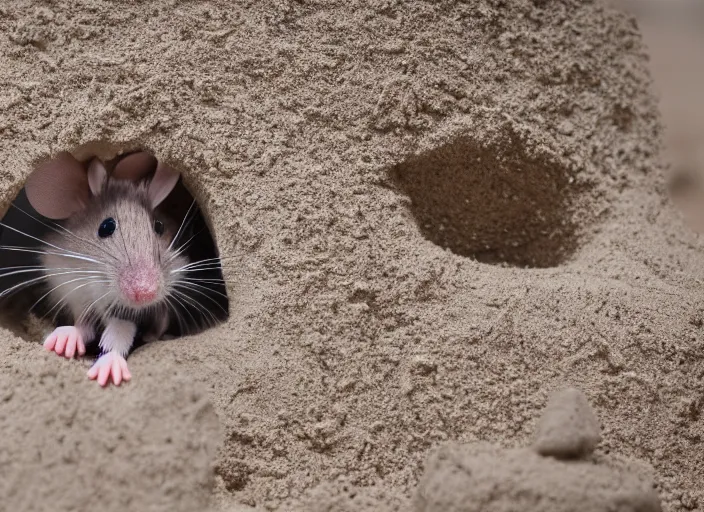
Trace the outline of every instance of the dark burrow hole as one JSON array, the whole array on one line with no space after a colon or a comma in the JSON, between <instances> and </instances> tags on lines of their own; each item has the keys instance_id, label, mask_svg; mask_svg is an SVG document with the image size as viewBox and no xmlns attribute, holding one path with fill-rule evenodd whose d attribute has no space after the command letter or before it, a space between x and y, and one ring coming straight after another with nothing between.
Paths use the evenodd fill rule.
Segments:
<instances>
[{"instance_id":1,"label":"dark burrow hole","mask_svg":"<svg viewBox=\"0 0 704 512\"><path fill-rule=\"evenodd\" d=\"M517 135L507 135L500 145L484 147L467 138L460 138L435 150L416 156L394 167L390 174L397 187L407 194L411 201L410 209L422 234L430 241L459 255L473 258L483 263L538 268L554 267L568 259L578 247L577 230L572 216L577 187L570 184L567 170L547 156L528 155Z\"/></svg>"},{"instance_id":2,"label":"dark burrow hole","mask_svg":"<svg viewBox=\"0 0 704 512\"><path fill-rule=\"evenodd\" d=\"M0 321L18 335L39 342L32 333L32 318L46 321L55 326L73 325L73 318L65 305L46 295L50 288L38 268L42 251L62 252L68 249L88 256L100 260L99 268L110 272L125 260L112 245L112 251L99 250L101 222L95 222L82 234L85 241L80 252L75 249L76 238L66 231L79 213L66 220L47 217L39 213L32 205L28 196L27 187L23 187L5 214L0 229ZM166 236L171 238L175 234L173 247L180 250L192 266L177 274L180 283L166 308L167 325L163 337L169 338L195 334L226 320L229 315L229 303L218 250L203 213L184 183L181 176L170 191L154 210L147 222L154 223L146 227L158 233L166 225ZM157 173L157 159L147 152L140 151L125 154L103 163L111 181L116 168L123 170L137 166L142 170L139 178L130 181L143 181L147 187ZM52 173L64 173L64 162L73 162L87 172L89 161L79 162L66 152L49 163L44 162L37 167L52 167ZM133 349L145 343L152 322L147 314L139 314L133 317L139 327ZM77 288L81 281L64 286L68 293L81 293ZM111 282L100 283L104 290L117 285L115 277ZM98 343L91 343L88 348L88 355L96 353ZM49 247L42 243L49 238L57 248ZM100 338L101 328L98 322L96 340ZM86 261L86 269L96 263ZM134 313L126 313L129 318Z\"/></svg>"}]
</instances>

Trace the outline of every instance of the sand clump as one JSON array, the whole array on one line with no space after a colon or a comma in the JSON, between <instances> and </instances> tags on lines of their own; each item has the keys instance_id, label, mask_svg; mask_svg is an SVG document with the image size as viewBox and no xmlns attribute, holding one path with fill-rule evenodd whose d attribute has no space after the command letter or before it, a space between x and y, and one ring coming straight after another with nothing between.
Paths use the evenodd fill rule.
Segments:
<instances>
[{"instance_id":1,"label":"sand clump","mask_svg":"<svg viewBox=\"0 0 704 512\"><path fill-rule=\"evenodd\" d=\"M660 504L651 482L643 482L639 476L633 475L630 467L611 467L605 463L595 464L584 462L560 462L540 456L530 449L517 449L503 450L488 444L467 446L457 445L445 447L437 452L427 465L426 474L421 480L419 496L415 510L419 512L503 512L516 511L539 512L661 512Z\"/></svg>"},{"instance_id":2,"label":"sand clump","mask_svg":"<svg viewBox=\"0 0 704 512\"><path fill-rule=\"evenodd\" d=\"M576 389L571 388L563 391L552 397L547 406L536 429L534 447L537 453L544 456L552 456L559 459L579 458L592 453L600 440L599 424L583 393Z\"/></svg>"},{"instance_id":3,"label":"sand clump","mask_svg":"<svg viewBox=\"0 0 704 512\"><path fill-rule=\"evenodd\" d=\"M420 482L415 502L417 512L506 512L516 510L527 512L596 512L608 510L615 512L661 512L660 502L651 479L642 475L643 467L612 457L593 458L592 454L599 440L598 424L586 398L579 390L573 388L560 391L552 397L541 417L533 445L529 448L505 449L486 443L466 445L451 444L443 447L431 456Z\"/></svg>"},{"instance_id":4,"label":"sand clump","mask_svg":"<svg viewBox=\"0 0 704 512\"><path fill-rule=\"evenodd\" d=\"M1 328L3 378L25 399L0 402L0 417L6 423L0 453L11 454L13 475L45 470L22 445L26 428L38 428L34 443L44 447L44 427L32 417L56 418L69 403L62 383L87 419L80 436L62 421L54 432L97 441L108 427L127 433L153 415L160 420L160 436L173 430L172 444L154 437L155 457L146 457L143 443L119 440L110 460L134 472L114 486L126 495L141 488L140 473L151 474L169 459L190 461L193 471L165 470L164 483L207 490L224 509L308 510L310 501L348 511L358 503L400 508L415 494L428 454L444 443L529 443L549 392L568 384L586 392L602 424L600 450L652 464L664 511L696 510L704 504L701 395L704 384L704 245L668 200L659 150L661 127L641 38L634 20L600 2L364 0L338 1L171 1L124 3L22 0L0 6L0 204L4 211L38 160L65 151L107 159L121 151L144 149L179 171L204 210L222 254L226 255L231 316L225 324L199 335L146 346L135 359L132 383L119 391L98 392L76 367L59 358L46 359L34 334ZM191 386L206 390L223 434L212 461L216 477L206 478L208 449L194 455L182 428L211 433L210 420L183 406ZM105 402L124 399L130 421L122 424ZM33 479L33 499L52 505L52 495ZM67 475L77 464L55 454L55 471ZM72 447L69 453L89 471L96 460ZM52 369L52 384L42 388L38 366ZM423 162L442 162L434 179ZM521 206L545 201L544 212ZM550 460L531 451L537 465Z\"/></svg>"}]
</instances>

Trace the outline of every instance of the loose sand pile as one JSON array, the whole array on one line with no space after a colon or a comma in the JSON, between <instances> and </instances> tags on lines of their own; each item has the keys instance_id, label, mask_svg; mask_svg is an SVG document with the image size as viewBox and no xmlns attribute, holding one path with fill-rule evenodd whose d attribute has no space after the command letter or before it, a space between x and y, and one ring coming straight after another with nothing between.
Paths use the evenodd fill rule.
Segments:
<instances>
[{"instance_id":1,"label":"loose sand pile","mask_svg":"<svg viewBox=\"0 0 704 512\"><path fill-rule=\"evenodd\" d=\"M205 490L222 510L309 510L409 510L427 459L440 444L490 442L493 450L527 445L550 393L569 384L584 391L603 426L597 456L611 453L652 464L664 511L704 508L703 400L704 378L704 246L667 200L658 151L660 128L640 36L632 20L595 2L494 1L187 1L124 2L39 0L5 3L0 10L0 203L6 208L37 160L67 149L79 158L144 148L181 171L209 217L221 252L227 256L231 319L202 335L148 345L131 356L133 382L118 390L100 390L83 375L87 362L69 362L41 351L39 333L1 330L0 479L14 489L0 504L8 510L84 510L102 495L109 510L202 510Z\"/></svg>"}]
</instances>

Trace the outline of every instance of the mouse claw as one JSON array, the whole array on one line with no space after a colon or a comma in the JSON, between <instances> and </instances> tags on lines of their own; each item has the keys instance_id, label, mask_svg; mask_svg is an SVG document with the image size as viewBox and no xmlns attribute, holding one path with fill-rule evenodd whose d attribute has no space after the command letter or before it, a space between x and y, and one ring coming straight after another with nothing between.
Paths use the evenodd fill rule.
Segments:
<instances>
[{"instance_id":1,"label":"mouse claw","mask_svg":"<svg viewBox=\"0 0 704 512\"><path fill-rule=\"evenodd\" d=\"M101 387L105 387L112 377L112 382L118 386L124 381L129 381L131 378L131 374L128 368L125 358L115 352L110 352L100 357L88 371L87 376L92 380L96 380Z\"/></svg>"},{"instance_id":2,"label":"mouse claw","mask_svg":"<svg viewBox=\"0 0 704 512\"><path fill-rule=\"evenodd\" d=\"M81 355L85 354L85 344L79 329L73 326L63 326L55 329L46 339L43 345L49 351L54 351L57 355L64 356L69 359L73 358L76 354Z\"/></svg>"}]
</instances>

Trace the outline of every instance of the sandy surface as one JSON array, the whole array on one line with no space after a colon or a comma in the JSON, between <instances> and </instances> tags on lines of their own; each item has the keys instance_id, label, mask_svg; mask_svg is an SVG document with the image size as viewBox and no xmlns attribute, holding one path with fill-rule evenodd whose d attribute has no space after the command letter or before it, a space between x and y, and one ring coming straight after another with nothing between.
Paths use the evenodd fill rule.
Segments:
<instances>
[{"instance_id":1,"label":"sandy surface","mask_svg":"<svg viewBox=\"0 0 704 512\"><path fill-rule=\"evenodd\" d=\"M113 7L108 1L5 2L0 12L0 205L7 206L38 159L69 149L79 158L144 147L181 171L210 218L221 252L227 256L231 317L228 323L200 335L146 346L133 356L133 382L121 390L102 391L83 377L84 363L51 358L40 350L38 334L0 330L0 480L16 477L12 506L76 510L100 491L107 492L105 511L121 510L130 496L148 510L200 510L205 490L221 510L409 510L427 459L441 443L487 441L499 447L526 446L551 391L570 384L585 392L602 426L598 454L614 454L652 465L664 511L704 509L703 401L704 367L703 243L669 202L658 151L661 129L640 36L634 21L595 2L483 1L469 3L379 0L230 2L161 0ZM68 488L50 476L76 474Z\"/></svg>"}]
</instances>

